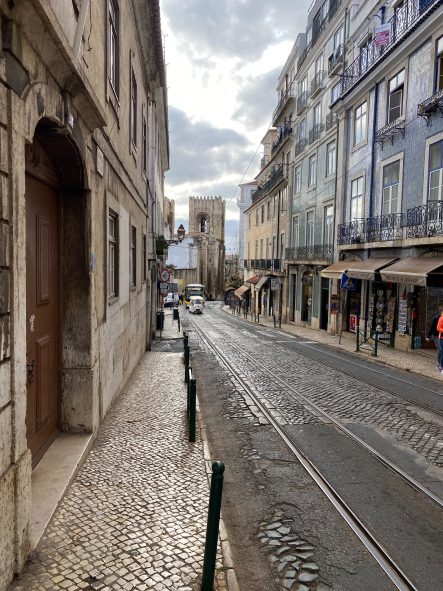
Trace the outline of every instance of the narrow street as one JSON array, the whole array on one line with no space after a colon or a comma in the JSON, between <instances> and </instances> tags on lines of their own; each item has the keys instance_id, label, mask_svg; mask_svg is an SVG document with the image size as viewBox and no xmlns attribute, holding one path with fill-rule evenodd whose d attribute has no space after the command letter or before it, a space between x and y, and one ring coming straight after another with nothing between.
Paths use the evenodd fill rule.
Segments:
<instances>
[{"instance_id":1,"label":"narrow street","mask_svg":"<svg viewBox=\"0 0 443 591\"><path fill-rule=\"evenodd\" d=\"M242 590L268 589L372 591L390 589L442 589L443 585L443 398L438 382L417 377L302 339L246 322L222 311L219 304L208 303L202 316L192 316L188 319L193 371L196 377L201 408L213 457L226 462L226 472L223 510L231 540L238 579ZM301 465L293 449L312 463L358 524L354 531ZM393 568L383 569L359 537L362 530Z\"/></svg>"}]
</instances>

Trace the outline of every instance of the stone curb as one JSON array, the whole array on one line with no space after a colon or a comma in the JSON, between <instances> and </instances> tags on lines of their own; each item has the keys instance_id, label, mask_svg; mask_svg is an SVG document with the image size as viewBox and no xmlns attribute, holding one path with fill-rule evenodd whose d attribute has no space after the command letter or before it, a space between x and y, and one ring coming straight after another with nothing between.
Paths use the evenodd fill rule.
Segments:
<instances>
[{"instance_id":1,"label":"stone curb","mask_svg":"<svg viewBox=\"0 0 443 591\"><path fill-rule=\"evenodd\" d=\"M342 349L335 345L318 341L317 343L333 350L337 349L345 352L357 358L363 358L368 361L403 371L409 374L413 374L428 378L440 383L441 385L441 379L433 375L419 371L411 369L406 370L399 367L393 363L368 356L363 353L358 353ZM293 336L298 336L291 332L282 328L278 328L266 325L267 324L257 323L242 317L238 318L256 326L261 326L265 328L277 330ZM221 310L228 315L231 313L222 306L221 305ZM310 330L315 334L316 330L312 329Z\"/></svg>"},{"instance_id":2,"label":"stone curb","mask_svg":"<svg viewBox=\"0 0 443 591\"><path fill-rule=\"evenodd\" d=\"M219 536L221 544L224 564L229 570L227 570L227 583L229 591L239 591L238 583L235 571L235 567L226 526L223 517L223 512L221 512L219 531ZM196 410L197 428L199 429L203 447L204 458L206 470L206 474L208 479L208 487L210 487L212 472L212 460L205 429L204 427L197 394Z\"/></svg>"}]
</instances>

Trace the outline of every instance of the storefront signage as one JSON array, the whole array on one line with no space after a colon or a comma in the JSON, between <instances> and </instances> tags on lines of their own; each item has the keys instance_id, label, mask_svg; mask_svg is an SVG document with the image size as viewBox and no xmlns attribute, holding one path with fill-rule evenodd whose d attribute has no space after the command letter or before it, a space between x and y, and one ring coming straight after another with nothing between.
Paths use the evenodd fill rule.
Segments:
<instances>
[{"instance_id":1,"label":"storefront signage","mask_svg":"<svg viewBox=\"0 0 443 591\"><path fill-rule=\"evenodd\" d=\"M357 280L349 277L345 274L342 275L341 283L341 287L342 289L355 290L356 288Z\"/></svg>"},{"instance_id":2,"label":"storefront signage","mask_svg":"<svg viewBox=\"0 0 443 591\"><path fill-rule=\"evenodd\" d=\"M276 291L280 290L280 278L271 278L271 291Z\"/></svg>"},{"instance_id":3,"label":"storefront signage","mask_svg":"<svg viewBox=\"0 0 443 591\"><path fill-rule=\"evenodd\" d=\"M339 298L338 294L332 294L331 296L330 309L331 314L338 314L339 312Z\"/></svg>"},{"instance_id":4,"label":"storefront signage","mask_svg":"<svg viewBox=\"0 0 443 591\"><path fill-rule=\"evenodd\" d=\"M308 274L304 274L302 277L302 285L311 286L313 282L313 278L312 275Z\"/></svg>"},{"instance_id":5,"label":"storefront signage","mask_svg":"<svg viewBox=\"0 0 443 591\"><path fill-rule=\"evenodd\" d=\"M375 27L375 31L376 47L378 48L382 46L388 45L390 43L391 25L389 24L382 24L384 25L379 25Z\"/></svg>"},{"instance_id":6,"label":"storefront signage","mask_svg":"<svg viewBox=\"0 0 443 591\"><path fill-rule=\"evenodd\" d=\"M398 283L412 285L422 286L426 286L426 277L417 277L405 275L390 274L383 271L382 276L383 281L390 283Z\"/></svg>"}]
</instances>

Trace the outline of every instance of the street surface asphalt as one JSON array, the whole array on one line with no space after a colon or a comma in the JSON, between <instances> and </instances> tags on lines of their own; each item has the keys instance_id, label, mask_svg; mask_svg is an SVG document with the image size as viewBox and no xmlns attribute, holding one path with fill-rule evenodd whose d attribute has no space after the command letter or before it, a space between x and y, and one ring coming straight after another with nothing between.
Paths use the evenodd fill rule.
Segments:
<instances>
[{"instance_id":1,"label":"street surface asphalt","mask_svg":"<svg viewBox=\"0 0 443 591\"><path fill-rule=\"evenodd\" d=\"M385 367L322 345L246 322L221 310L219 303L208 303L202 316L181 315L185 330L189 331L193 372L197 380L197 392L213 458L226 464L223 512L231 538L237 575L242 591L272 590L311 591L384 591L396 588L330 502L323 494L245 390L245 385L264 401L273 417L298 447L314 464L412 583L411 590L443 590L443 511L387 468L369 452L297 395L303 395L443 500L443 389L437 382ZM223 353L236 377L219 361L209 343ZM272 376L281 377L286 386Z\"/></svg>"}]
</instances>

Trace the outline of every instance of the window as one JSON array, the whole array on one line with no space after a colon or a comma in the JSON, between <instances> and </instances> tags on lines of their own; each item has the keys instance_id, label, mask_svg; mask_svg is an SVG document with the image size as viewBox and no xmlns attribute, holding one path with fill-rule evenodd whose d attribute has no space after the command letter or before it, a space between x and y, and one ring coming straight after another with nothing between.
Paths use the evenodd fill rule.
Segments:
<instances>
[{"instance_id":1,"label":"window","mask_svg":"<svg viewBox=\"0 0 443 591\"><path fill-rule=\"evenodd\" d=\"M306 124L305 120L303 120L300 122L299 129L299 139L304 139L306 136Z\"/></svg>"},{"instance_id":2,"label":"window","mask_svg":"<svg viewBox=\"0 0 443 591\"><path fill-rule=\"evenodd\" d=\"M116 95L118 96L118 78L119 74L118 61L119 54L118 19L118 10L117 6L113 0L109 0L109 80Z\"/></svg>"},{"instance_id":3,"label":"window","mask_svg":"<svg viewBox=\"0 0 443 591\"><path fill-rule=\"evenodd\" d=\"M136 148L137 140L137 85L135 75L132 69L131 84L131 138L134 148Z\"/></svg>"},{"instance_id":4,"label":"window","mask_svg":"<svg viewBox=\"0 0 443 591\"><path fill-rule=\"evenodd\" d=\"M386 215L398 212L399 187L400 165L400 160L388 165L383 168L383 195L382 214Z\"/></svg>"},{"instance_id":5,"label":"window","mask_svg":"<svg viewBox=\"0 0 443 591\"><path fill-rule=\"evenodd\" d=\"M313 246L314 244L314 213L315 212L311 211L307 213L307 221L306 246Z\"/></svg>"},{"instance_id":6,"label":"window","mask_svg":"<svg viewBox=\"0 0 443 591\"><path fill-rule=\"evenodd\" d=\"M333 243L333 205L329 205L324 208L324 223L323 242L325 245L329 245Z\"/></svg>"},{"instance_id":7,"label":"window","mask_svg":"<svg viewBox=\"0 0 443 591\"><path fill-rule=\"evenodd\" d=\"M264 242L262 238L260 241L260 259L263 259L263 242Z\"/></svg>"},{"instance_id":8,"label":"window","mask_svg":"<svg viewBox=\"0 0 443 591\"><path fill-rule=\"evenodd\" d=\"M258 240L255 240L255 258L257 261L258 257Z\"/></svg>"},{"instance_id":9,"label":"window","mask_svg":"<svg viewBox=\"0 0 443 591\"><path fill-rule=\"evenodd\" d=\"M354 135L354 146L359 144L366 139L366 115L367 103L365 102L355 110Z\"/></svg>"},{"instance_id":10,"label":"window","mask_svg":"<svg viewBox=\"0 0 443 591\"><path fill-rule=\"evenodd\" d=\"M293 217L292 222L292 246L294 247L298 247L299 245L299 217L298 215Z\"/></svg>"},{"instance_id":11,"label":"window","mask_svg":"<svg viewBox=\"0 0 443 591\"><path fill-rule=\"evenodd\" d=\"M343 43L343 38L344 28L342 25L336 32L334 35L334 53Z\"/></svg>"},{"instance_id":12,"label":"window","mask_svg":"<svg viewBox=\"0 0 443 591\"><path fill-rule=\"evenodd\" d=\"M363 214L362 205L363 207L363 177L359 178L351 182L351 220L361 219Z\"/></svg>"},{"instance_id":13,"label":"window","mask_svg":"<svg viewBox=\"0 0 443 591\"><path fill-rule=\"evenodd\" d=\"M248 220L248 228L250 231L251 227L251 213L249 213Z\"/></svg>"},{"instance_id":14,"label":"window","mask_svg":"<svg viewBox=\"0 0 443 591\"><path fill-rule=\"evenodd\" d=\"M250 244L248 241L248 249L247 253L248 251L248 255L247 257L249 261L250 259Z\"/></svg>"},{"instance_id":15,"label":"window","mask_svg":"<svg viewBox=\"0 0 443 591\"><path fill-rule=\"evenodd\" d=\"M118 217L116 213L110 210L109 215L108 241L109 247L109 298L117 297L118 293Z\"/></svg>"},{"instance_id":16,"label":"window","mask_svg":"<svg viewBox=\"0 0 443 591\"><path fill-rule=\"evenodd\" d=\"M285 169L286 167L285 173L286 177L288 177L290 168L290 150L286 155L286 163Z\"/></svg>"},{"instance_id":17,"label":"window","mask_svg":"<svg viewBox=\"0 0 443 591\"><path fill-rule=\"evenodd\" d=\"M285 213L286 211L287 197L287 190L285 187L282 191L282 195L281 208L282 213Z\"/></svg>"},{"instance_id":18,"label":"window","mask_svg":"<svg viewBox=\"0 0 443 591\"><path fill-rule=\"evenodd\" d=\"M277 236L273 236L272 241L272 259L276 259L277 255Z\"/></svg>"},{"instance_id":19,"label":"window","mask_svg":"<svg viewBox=\"0 0 443 591\"><path fill-rule=\"evenodd\" d=\"M269 237L267 238L266 239L266 259L269 259L270 257L270 246L271 242Z\"/></svg>"},{"instance_id":20,"label":"window","mask_svg":"<svg viewBox=\"0 0 443 591\"><path fill-rule=\"evenodd\" d=\"M437 41L437 46L436 53L437 57L436 72L436 86L435 90L437 92L443 89L443 37L440 37Z\"/></svg>"},{"instance_id":21,"label":"window","mask_svg":"<svg viewBox=\"0 0 443 591\"><path fill-rule=\"evenodd\" d=\"M306 34L307 35L306 40L308 46L312 39L312 25L308 30Z\"/></svg>"},{"instance_id":22,"label":"window","mask_svg":"<svg viewBox=\"0 0 443 591\"><path fill-rule=\"evenodd\" d=\"M323 53L317 57L315 64L315 75L321 74L319 73L323 71Z\"/></svg>"},{"instance_id":23,"label":"window","mask_svg":"<svg viewBox=\"0 0 443 591\"><path fill-rule=\"evenodd\" d=\"M321 20L324 21L324 19L325 19L329 9L329 0L327 0L322 4L321 13Z\"/></svg>"},{"instance_id":24,"label":"window","mask_svg":"<svg viewBox=\"0 0 443 591\"><path fill-rule=\"evenodd\" d=\"M283 231L280 236L280 258L283 262L285 255L285 234Z\"/></svg>"},{"instance_id":25,"label":"window","mask_svg":"<svg viewBox=\"0 0 443 591\"><path fill-rule=\"evenodd\" d=\"M390 80L388 89L389 93L388 100L388 123L392 122L399 118L402 114L402 110L404 87L404 69L395 76L395 77Z\"/></svg>"},{"instance_id":26,"label":"window","mask_svg":"<svg viewBox=\"0 0 443 591\"><path fill-rule=\"evenodd\" d=\"M301 168L299 165L295 170L295 176L294 193L299 193L301 189Z\"/></svg>"},{"instance_id":27,"label":"window","mask_svg":"<svg viewBox=\"0 0 443 591\"><path fill-rule=\"evenodd\" d=\"M142 275L143 281L146 281L147 277L146 260L146 236L147 235L143 234L142 247L142 253L143 257L142 260Z\"/></svg>"},{"instance_id":28,"label":"window","mask_svg":"<svg viewBox=\"0 0 443 591\"><path fill-rule=\"evenodd\" d=\"M336 161L336 145L335 140L327 145L326 168L326 176L330 176L330 175L335 173Z\"/></svg>"},{"instance_id":29,"label":"window","mask_svg":"<svg viewBox=\"0 0 443 591\"><path fill-rule=\"evenodd\" d=\"M309 159L309 169L308 182L308 186L313 186L316 181L316 156L314 153Z\"/></svg>"},{"instance_id":30,"label":"window","mask_svg":"<svg viewBox=\"0 0 443 591\"><path fill-rule=\"evenodd\" d=\"M260 217L260 209L258 206L256 209L256 227L260 226L259 225Z\"/></svg>"},{"instance_id":31,"label":"window","mask_svg":"<svg viewBox=\"0 0 443 591\"><path fill-rule=\"evenodd\" d=\"M338 99L340 95L340 83L337 83L336 85L332 87L332 103L333 103L338 100Z\"/></svg>"},{"instance_id":32,"label":"window","mask_svg":"<svg viewBox=\"0 0 443 591\"><path fill-rule=\"evenodd\" d=\"M202 217L200 220L200 232L202 233L206 233L207 231L207 221L205 217Z\"/></svg>"},{"instance_id":33,"label":"window","mask_svg":"<svg viewBox=\"0 0 443 591\"><path fill-rule=\"evenodd\" d=\"M147 171L147 126L146 119L147 118L143 117L142 136L142 161L143 171L146 175Z\"/></svg>"},{"instance_id":34,"label":"window","mask_svg":"<svg viewBox=\"0 0 443 591\"><path fill-rule=\"evenodd\" d=\"M270 220L271 216L271 201L269 200L267 204L267 217L268 221Z\"/></svg>"},{"instance_id":35,"label":"window","mask_svg":"<svg viewBox=\"0 0 443 591\"><path fill-rule=\"evenodd\" d=\"M131 245L130 258L131 280L131 284L134 288L136 285L136 228L133 226L131 226Z\"/></svg>"},{"instance_id":36,"label":"window","mask_svg":"<svg viewBox=\"0 0 443 591\"><path fill-rule=\"evenodd\" d=\"M307 91L307 76L305 76L301 82L300 85L300 94L302 94Z\"/></svg>"},{"instance_id":37,"label":"window","mask_svg":"<svg viewBox=\"0 0 443 591\"><path fill-rule=\"evenodd\" d=\"M265 205L262 205L261 210L261 223L264 224L265 218Z\"/></svg>"},{"instance_id":38,"label":"window","mask_svg":"<svg viewBox=\"0 0 443 591\"><path fill-rule=\"evenodd\" d=\"M443 201L443 165L442 158L443 140L430 146L429 175L429 201Z\"/></svg>"},{"instance_id":39,"label":"window","mask_svg":"<svg viewBox=\"0 0 443 591\"><path fill-rule=\"evenodd\" d=\"M313 116L313 120L314 126L320 124L321 118L321 104L319 103L314 107Z\"/></svg>"}]
</instances>

